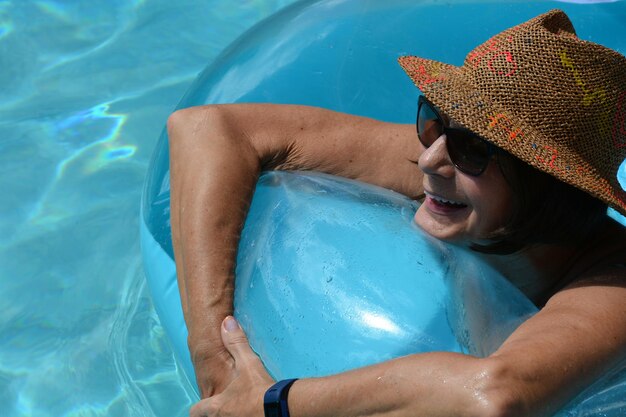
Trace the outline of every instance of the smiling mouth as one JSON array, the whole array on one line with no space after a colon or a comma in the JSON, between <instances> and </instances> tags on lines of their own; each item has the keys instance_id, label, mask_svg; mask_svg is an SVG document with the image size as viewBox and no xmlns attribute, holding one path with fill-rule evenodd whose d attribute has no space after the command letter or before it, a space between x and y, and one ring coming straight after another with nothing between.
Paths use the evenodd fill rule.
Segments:
<instances>
[{"instance_id":1,"label":"smiling mouth","mask_svg":"<svg viewBox=\"0 0 626 417\"><path fill-rule=\"evenodd\" d=\"M441 206L449 208L459 208L457 209L465 208L468 206L467 205L463 203L452 200L445 199L441 197L435 195L425 191L425 195L435 204L439 206Z\"/></svg>"}]
</instances>

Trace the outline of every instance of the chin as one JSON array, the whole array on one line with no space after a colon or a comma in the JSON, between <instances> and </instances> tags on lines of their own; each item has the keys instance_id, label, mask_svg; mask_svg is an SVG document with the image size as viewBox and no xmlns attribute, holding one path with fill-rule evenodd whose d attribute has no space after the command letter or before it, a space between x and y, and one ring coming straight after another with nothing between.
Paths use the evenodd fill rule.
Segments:
<instances>
[{"instance_id":1,"label":"chin","mask_svg":"<svg viewBox=\"0 0 626 417\"><path fill-rule=\"evenodd\" d=\"M466 240L465 225L459 222L445 217L441 218L428 212L423 206L420 206L414 217L414 223L418 226L425 232L431 236L439 240L452 243L460 243Z\"/></svg>"}]
</instances>

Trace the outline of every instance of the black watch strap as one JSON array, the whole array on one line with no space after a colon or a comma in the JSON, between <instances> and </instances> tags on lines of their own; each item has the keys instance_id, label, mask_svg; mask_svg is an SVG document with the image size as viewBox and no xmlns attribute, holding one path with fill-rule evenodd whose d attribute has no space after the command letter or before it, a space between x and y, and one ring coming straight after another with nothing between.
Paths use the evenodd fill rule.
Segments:
<instances>
[{"instance_id":1,"label":"black watch strap","mask_svg":"<svg viewBox=\"0 0 626 417\"><path fill-rule=\"evenodd\" d=\"M264 397L264 411L265 417L289 417L289 412L287 400L288 392L291 386L297 379L286 379L278 382L267 390Z\"/></svg>"}]
</instances>

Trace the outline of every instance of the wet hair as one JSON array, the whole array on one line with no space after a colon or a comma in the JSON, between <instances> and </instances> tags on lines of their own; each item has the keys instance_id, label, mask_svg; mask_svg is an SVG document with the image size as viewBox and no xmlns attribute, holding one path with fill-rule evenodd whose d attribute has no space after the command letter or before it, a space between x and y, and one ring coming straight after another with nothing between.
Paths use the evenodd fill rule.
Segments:
<instances>
[{"instance_id":1,"label":"wet hair","mask_svg":"<svg viewBox=\"0 0 626 417\"><path fill-rule=\"evenodd\" d=\"M503 150L497 149L497 162L506 181L513 191L513 211L507 224L488 237L493 241L485 245L472 244L472 249L478 252L496 254L510 254L530 245L539 244L551 244L576 245L590 238L608 220L606 204L577 188L565 183L546 173L534 168Z\"/></svg>"}]
</instances>

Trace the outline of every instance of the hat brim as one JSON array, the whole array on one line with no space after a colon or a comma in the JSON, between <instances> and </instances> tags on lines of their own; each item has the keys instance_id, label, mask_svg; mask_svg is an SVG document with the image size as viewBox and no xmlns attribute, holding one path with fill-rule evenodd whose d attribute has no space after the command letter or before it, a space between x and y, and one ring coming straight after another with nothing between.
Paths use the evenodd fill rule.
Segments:
<instances>
[{"instance_id":1,"label":"hat brim","mask_svg":"<svg viewBox=\"0 0 626 417\"><path fill-rule=\"evenodd\" d=\"M571 153L565 157L561 155L552 142L533 126L531 121L518 118L514 112L507 110L506 105L495 98L479 90L465 74L464 68L414 56L404 56L397 59L400 65L426 98L462 126L476 133L488 141L534 167L549 174L594 196L626 216L626 209L626 198L616 195L616 188L579 154Z\"/></svg>"}]
</instances>

